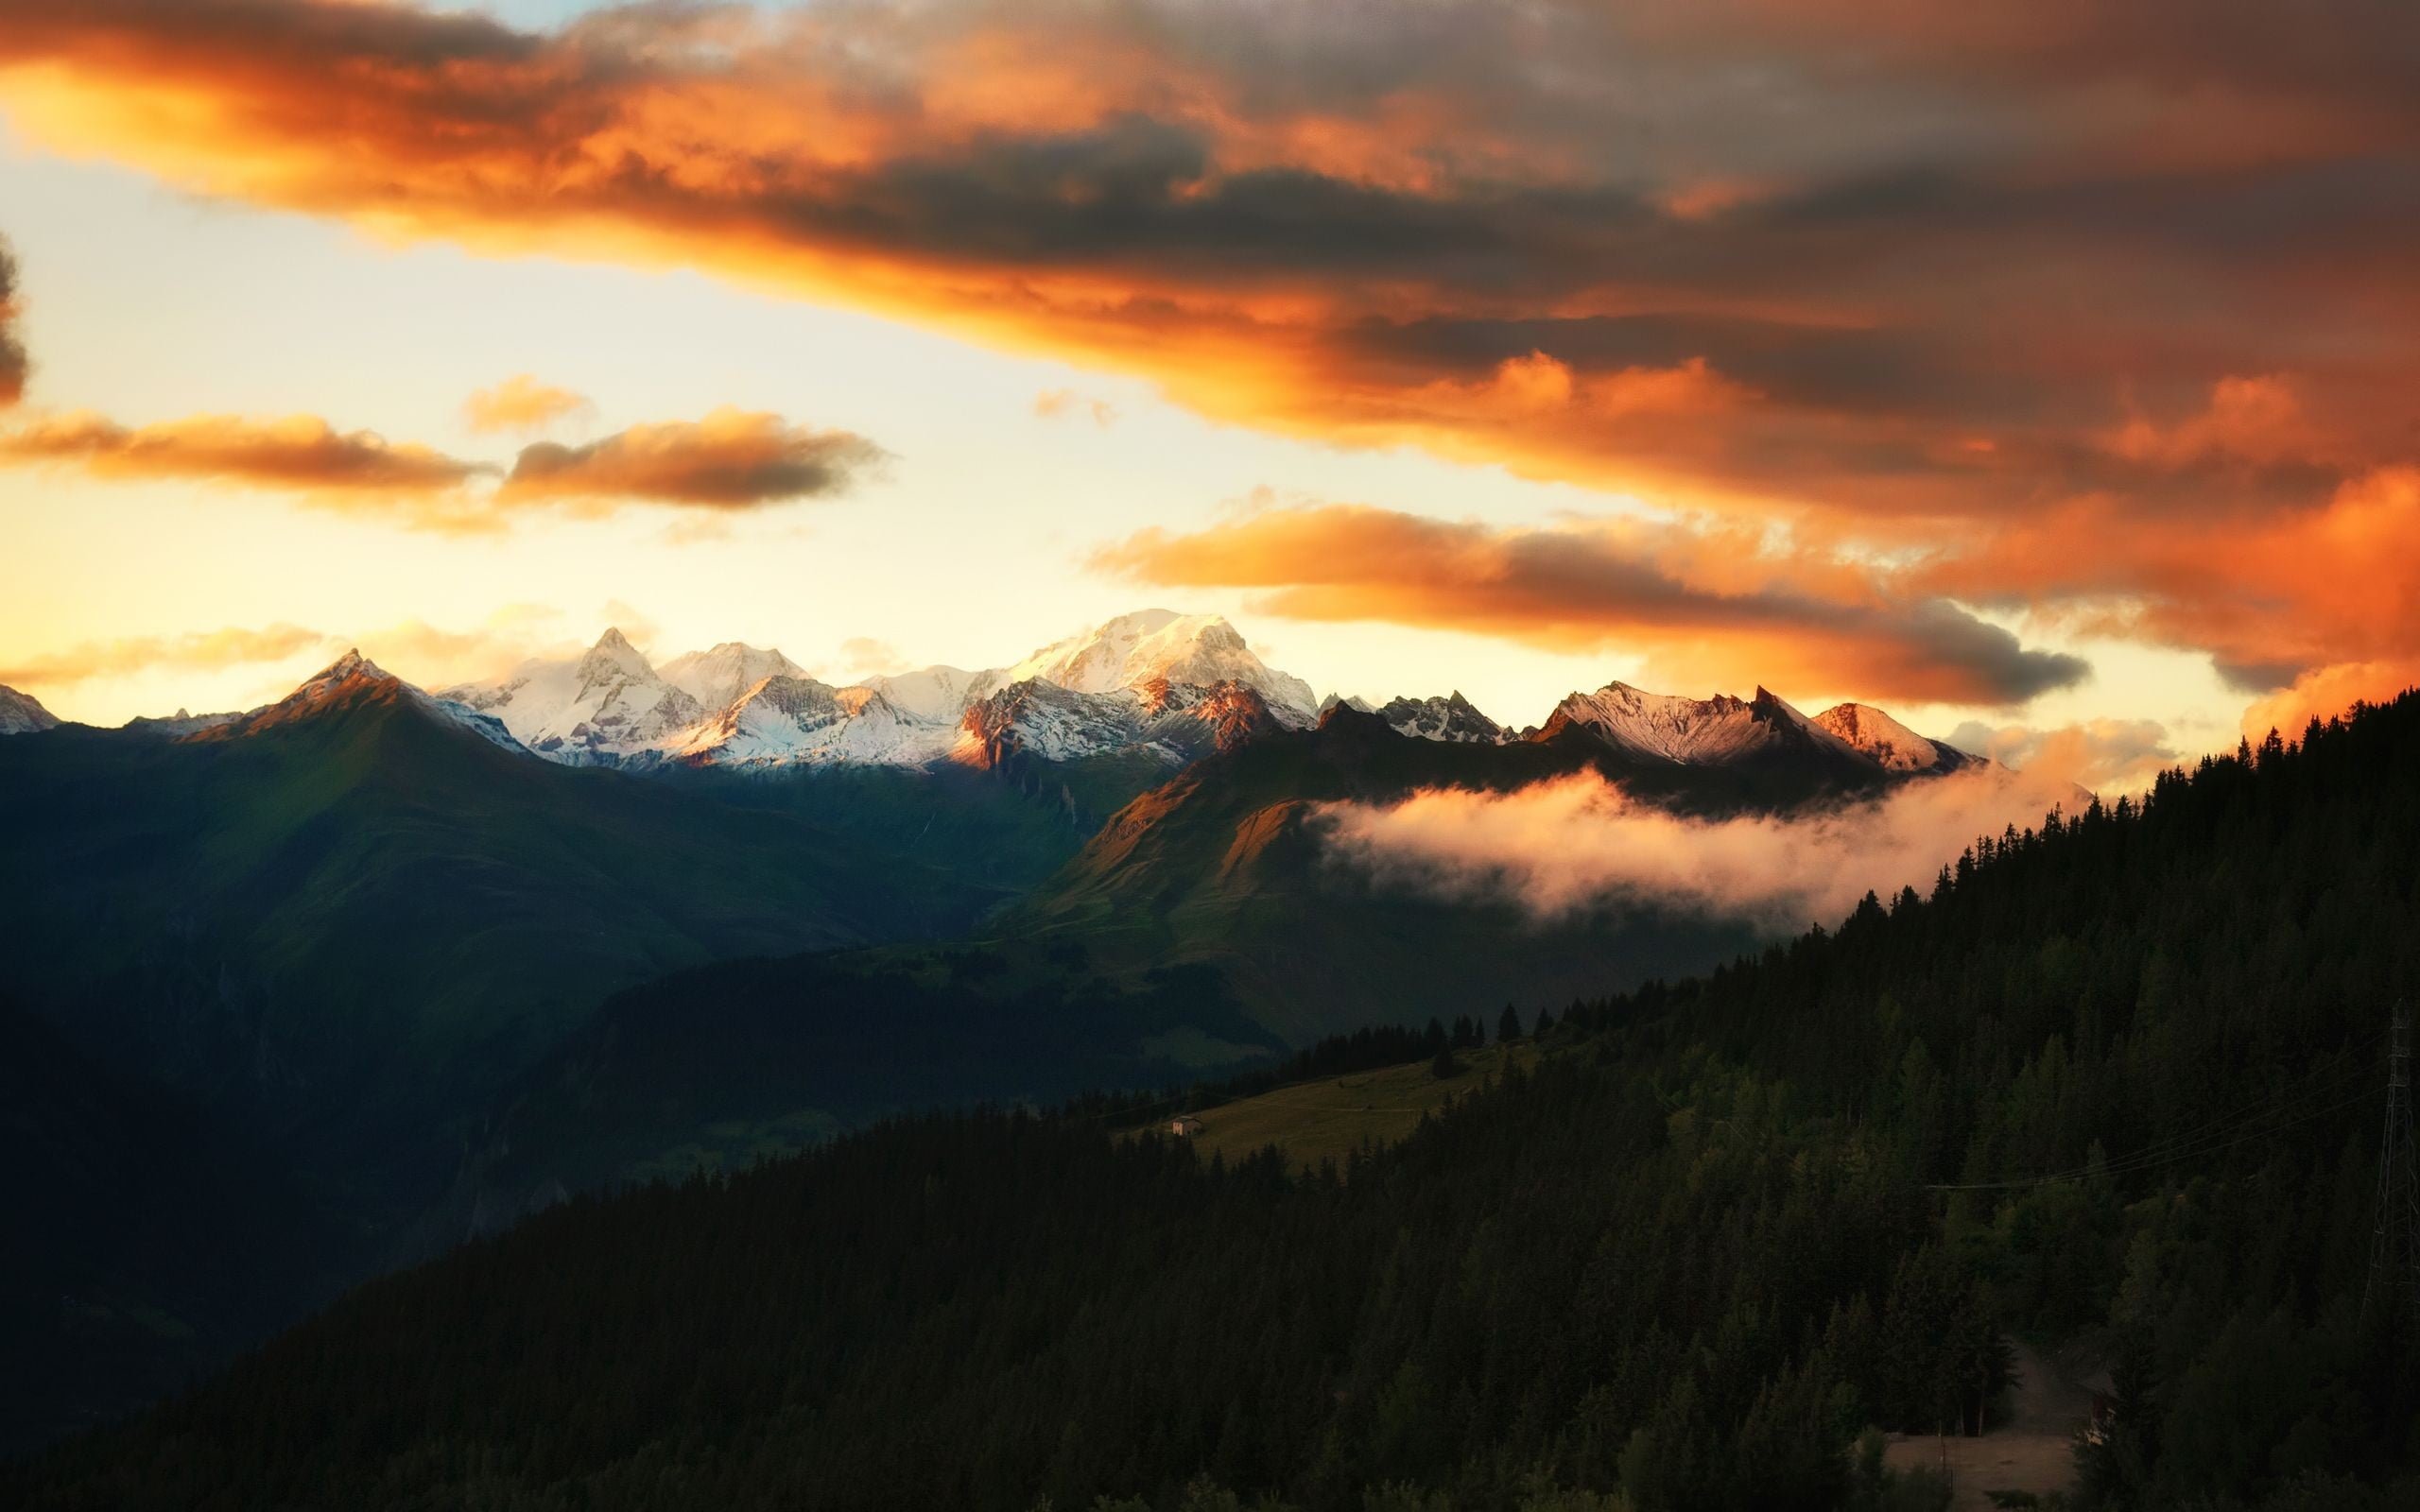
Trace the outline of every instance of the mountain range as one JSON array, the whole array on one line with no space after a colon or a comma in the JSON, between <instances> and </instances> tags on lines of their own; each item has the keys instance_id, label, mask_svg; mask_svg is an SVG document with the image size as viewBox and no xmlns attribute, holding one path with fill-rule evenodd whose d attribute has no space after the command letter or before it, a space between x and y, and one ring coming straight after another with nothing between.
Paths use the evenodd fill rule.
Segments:
<instances>
[{"instance_id":1,"label":"mountain range","mask_svg":"<svg viewBox=\"0 0 2420 1512\"><path fill-rule=\"evenodd\" d=\"M791 766L999 767L1024 758L1063 765L1108 755L1144 756L1166 770L1272 731L1306 730L1339 706L1374 715L1401 734L1484 746L1547 739L1575 726L1628 755L1690 766L1820 768L1852 786L1876 773L1945 773L1982 760L1915 733L1878 709L1848 702L1809 719L1761 687L1747 701L1722 695L1701 700L1643 692L1619 682L1564 698L1540 725L1515 730L1485 715L1460 694L1395 697L1381 706L1335 696L1318 701L1307 682L1266 664L1224 618L1151 609L1116 617L1003 666L975 671L942 664L834 686L776 650L732 642L673 657L657 666L617 627L581 653L531 658L502 677L423 693L421 707L557 764L649 770L670 766L760 771ZM320 686L343 681L359 659L350 654L279 704L245 713L138 719L126 728L175 738L293 717ZM0 733L38 732L60 723L31 696L0 687Z\"/></svg>"},{"instance_id":2,"label":"mountain range","mask_svg":"<svg viewBox=\"0 0 2420 1512\"><path fill-rule=\"evenodd\" d=\"M530 661L497 681L425 691L349 652L275 702L241 713L175 714L106 730L53 719L30 697L0 696L0 911L14 930L1 1006L47 1063L79 1069L24 1088L16 1120L84 1178L46 1189L42 1246L65 1246L28 1285L81 1274L61 1303L6 1322L42 1434L113 1413L290 1318L314 1297L586 1188L771 1154L937 1102L1049 1102L1093 1087L1152 1087L1276 1060L1322 1036L1372 1023L1419 1024L1483 1000L1542 1005L1715 966L1768 937L1753 923L1634 904L1543 923L1506 902L1418 897L1330 863L1321 816L1333 803L1388 804L1439 787L1502 793L1584 772L1684 815L1780 814L1876 795L1978 764L1858 704L1808 718L1771 693L1692 701L1613 685L1565 698L1535 728L1503 727L1457 693L1363 708L1267 666L1223 619L1147 610L982 671L936 666L835 687L776 651L732 643L654 663L617 630L578 655ZM245 1152L241 1192L162 1205L144 1146L164 1137L166 1108L184 1147ZM302 1233L292 1265L251 1275L212 1215L242 1207ZM107 1216L140 1207L156 1220L132 1228Z\"/></svg>"}]
</instances>

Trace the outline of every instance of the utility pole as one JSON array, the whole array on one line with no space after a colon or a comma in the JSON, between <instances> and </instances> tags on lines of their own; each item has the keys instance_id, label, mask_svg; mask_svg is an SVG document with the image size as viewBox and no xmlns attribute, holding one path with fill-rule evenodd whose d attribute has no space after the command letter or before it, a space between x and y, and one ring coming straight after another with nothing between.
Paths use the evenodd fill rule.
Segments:
<instances>
[{"instance_id":1,"label":"utility pole","mask_svg":"<svg viewBox=\"0 0 2420 1512\"><path fill-rule=\"evenodd\" d=\"M2408 1004L2396 1004L2391 1034L2387 1105L2382 1134L2373 1251L2364 1295L2364 1314L2375 1304L2392 1308L2398 1294L2408 1309L2407 1320L2420 1321L2420 1170L2415 1170L2413 1115L2411 1098L2411 1019Z\"/></svg>"}]
</instances>

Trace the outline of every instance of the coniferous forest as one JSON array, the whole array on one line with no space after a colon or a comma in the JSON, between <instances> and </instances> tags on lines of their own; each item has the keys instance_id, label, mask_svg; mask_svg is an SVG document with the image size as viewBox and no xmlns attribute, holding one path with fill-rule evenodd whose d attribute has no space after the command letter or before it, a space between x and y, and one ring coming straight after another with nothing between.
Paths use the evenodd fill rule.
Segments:
<instances>
[{"instance_id":1,"label":"coniferous forest","mask_svg":"<svg viewBox=\"0 0 2420 1512\"><path fill-rule=\"evenodd\" d=\"M2168 775L2148 797L1982 841L1939 880L1704 978L1569 1005L1543 1034L1535 1068L1486 1079L1403 1143L1304 1173L1274 1153L1226 1163L1085 1105L1056 1114L998 1109L901 1121L738 1174L578 1199L415 1271L373 1282L182 1400L0 1472L0 1502L72 1509L1104 1508L1811 1508L1934 1504L1927 1487L1879 1469L1868 1430L1949 1431L1992 1409L2013 1338L2108 1362L2110 1421L2081 1452L2081 1501L2093 1508L2381 1508L2420 1504L2420 1335L2401 1287L2369 1285L2390 1009L2420 989L2420 696Z\"/></svg>"}]
</instances>

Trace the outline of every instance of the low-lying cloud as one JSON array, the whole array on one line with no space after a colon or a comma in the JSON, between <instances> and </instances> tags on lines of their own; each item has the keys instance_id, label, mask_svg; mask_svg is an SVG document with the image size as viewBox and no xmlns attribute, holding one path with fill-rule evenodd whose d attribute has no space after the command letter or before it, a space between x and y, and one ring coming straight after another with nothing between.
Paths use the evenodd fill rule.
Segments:
<instances>
[{"instance_id":1,"label":"low-lying cloud","mask_svg":"<svg viewBox=\"0 0 2420 1512\"><path fill-rule=\"evenodd\" d=\"M1649 909L1692 917L1742 919L1779 935L1844 918L1869 889L1888 898L1906 885L1927 890L1940 870L1981 835L2037 826L2052 807L2075 808L2073 789L2056 780L1996 767L1909 782L1880 799L1785 816L1689 817L1637 800L1597 773L1574 774L1505 794L1433 788L1391 805L1336 804L1322 808L1331 864L1357 869L1385 885L1460 902L1510 902L1542 921L1565 920L1607 909Z\"/></svg>"},{"instance_id":2,"label":"low-lying cloud","mask_svg":"<svg viewBox=\"0 0 2420 1512\"><path fill-rule=\"evenodd\" d=\"M1963 722L1947 736L1947 744L2042 778L2054 778L2111 795L2146 789L2160 772L2183 759L2166 726L2156 720L2097 718L2048 730L2014 725L1994 727L1976 721Z\"/></svg>"},{"instance_id":3,"label":"low-lying cloud","mask_svg":"<svg viewBox=\"0 0 2420 1512\"><path fill-rule=\"evenodd\" d=\"M52 687L157 671L216 672L240 666L282 662L309 649L327 647L333 638L320 631L286 623L257 628L234 627L166 636L143 636L84 642L63 651L28 657L0 667L0 685Z\"/></svg>"},{"instance_id":4,"label":"low-lying cloud","mask_svg":"<svg viewBox=\"0 0 2420 1512\"><path fill-rule=\"evenodd\" d=\"M206 630L89 640L63 649L26 656L0 665L0 685L51 689L166 673L203 675L257 667L265 680L255 691L265 697L282 694L281 675L295 676L353 645L391 672L430 689L499 675L528 657L578 655L588 643L566 634L566 615L544 604L512 603L464 627L452 628L411 618L379 627L354 626L329 630L282 622L261 627L229 626ZM610 600L597 613L641 643L652 637L654 623L627 604Z\"/></svg>"}]
</instances>

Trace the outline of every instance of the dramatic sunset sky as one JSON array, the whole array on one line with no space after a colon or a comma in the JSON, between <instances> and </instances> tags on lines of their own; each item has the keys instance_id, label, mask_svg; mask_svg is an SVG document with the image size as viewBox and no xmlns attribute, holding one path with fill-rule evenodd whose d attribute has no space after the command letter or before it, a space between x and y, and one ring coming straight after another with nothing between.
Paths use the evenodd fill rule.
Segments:
<instances>
[{"instance_id":1,"label":"dramatic sunset sky","mask_svg":"<svg viewBox=\"0 0 2420 1512\"><path fill-rule=\"evenodd\" d=\"M85 721L260 702L353 642L408 678L442 684L619 624L660 653L732 639L777 645L833 679L937 661L995 665L1091 621L1146 604L1230 614L1273 663L1349 695L1461 691L1514 725L1610 677L1692 696L1767 685L1806 708L1862 698L1925 729L2101 784L2412 680L2420 662L2420 19L2409 0L821 0L789 7L503 0L462 11L395 0L0 0L0 227L16 256L0 305L0 679Z\"/></svg>"}]
</instances>

